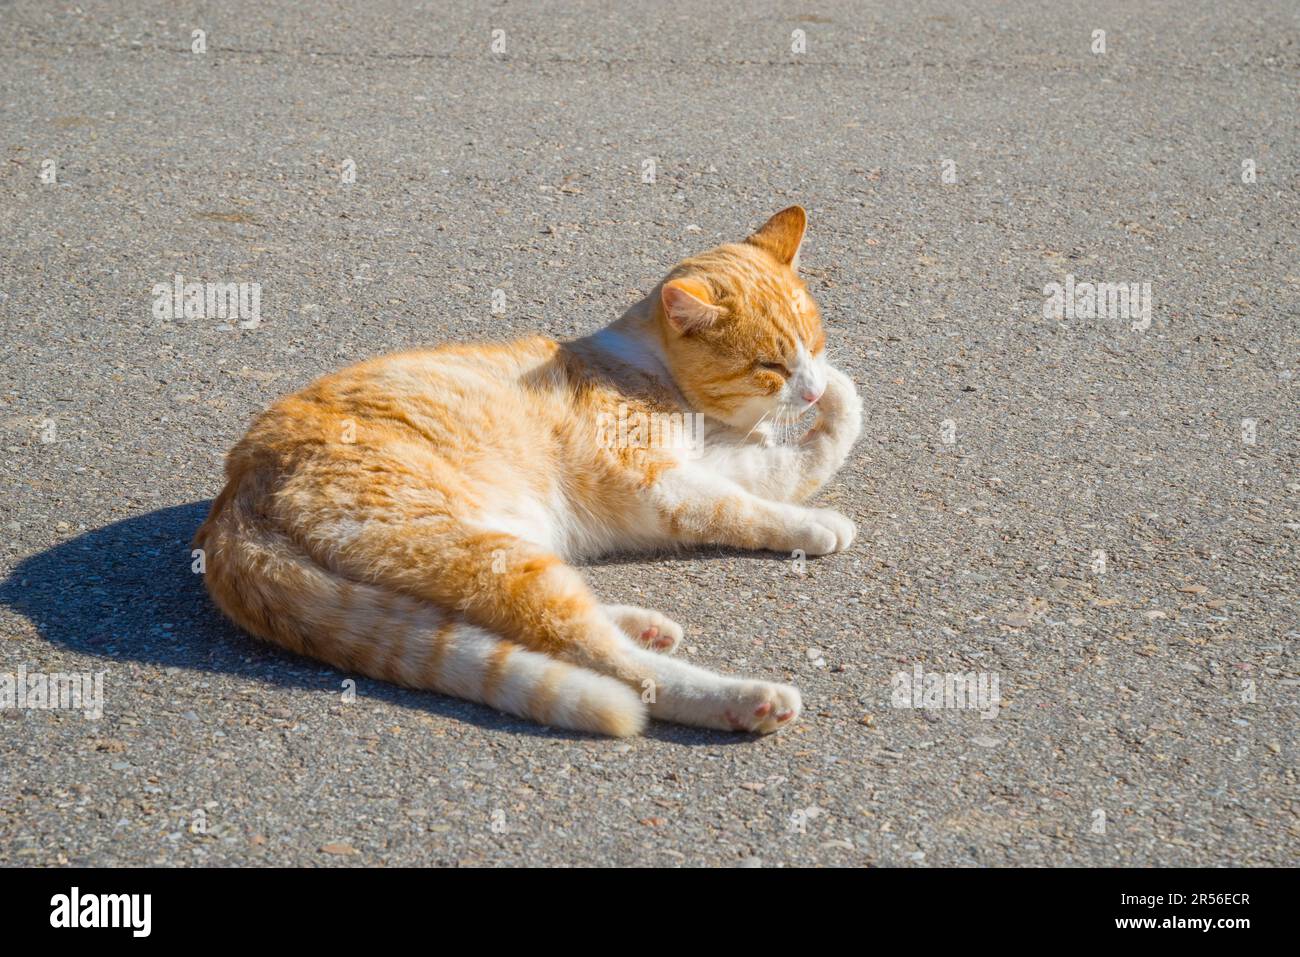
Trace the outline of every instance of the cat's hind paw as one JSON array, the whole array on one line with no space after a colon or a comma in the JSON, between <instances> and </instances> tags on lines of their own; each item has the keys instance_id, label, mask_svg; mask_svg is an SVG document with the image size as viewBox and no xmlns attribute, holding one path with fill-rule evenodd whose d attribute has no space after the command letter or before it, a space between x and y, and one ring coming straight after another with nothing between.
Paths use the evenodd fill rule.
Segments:
<instances>
[{"instance_id":1,"label":"cat's hind paw","mask_svg":"<svg viewBox=\"0 0 1300 957\"><path fill-rule=\"evenodd\" d=\"M669 654L676 650L684 633L681 625L659 612L652 609L623 605L605 605L603 610L625 634L638 644L653 651Z\"/></svg>"},{"instance_id":2,"label":"cat's hind paw","mask_svg":"<svg viewBox=\"0 0 1300 957\"><path fill-rule=\"evenodd\" d=\"M771 733L793 724L801 711L802 703L799 691L791 686L766 682L747 682L739 690L724 710L724 718L732 730L763 734Z\"/></svg>"}]
</instances>

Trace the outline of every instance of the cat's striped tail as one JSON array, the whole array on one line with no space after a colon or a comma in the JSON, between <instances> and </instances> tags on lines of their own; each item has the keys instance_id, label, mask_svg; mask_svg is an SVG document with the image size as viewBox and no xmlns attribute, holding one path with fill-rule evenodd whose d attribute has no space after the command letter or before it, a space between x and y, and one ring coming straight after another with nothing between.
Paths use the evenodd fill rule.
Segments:
<instances>
[{"instance_id":1,"label":"cat's striped tail","mask_svg":"<svg viewBox=\"0 0 1300 957\"><path fill-rule=\"evenodd\" d=\"M417 689L434 690L557 727L618 736L638 735L646 725L647 709L633 689L611 677L525 649L421 601L374 585L344 579L321 567L291 540L242 516L237 497L222 494L195 537L194 546L205 550L205 585L216 604L239 626L265 640L344 670Z\"/></svg>"}]
</instances>

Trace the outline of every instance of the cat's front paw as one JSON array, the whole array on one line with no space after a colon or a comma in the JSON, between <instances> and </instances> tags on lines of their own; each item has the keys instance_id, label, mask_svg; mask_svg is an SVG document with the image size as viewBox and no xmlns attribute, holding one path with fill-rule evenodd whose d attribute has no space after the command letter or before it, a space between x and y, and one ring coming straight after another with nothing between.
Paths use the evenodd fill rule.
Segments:
<instances>
[{"instance_id":1,"label":"cat's front paw","mask_svg":"<svg viewBox=\"0 0 1300 957\"><path fill-rule=\"evenodd\" d=\"M793 532L791 550L799 549L809 556L818 556L846 550L857 535L853 521L833 509L805 509L801 514L799 527Z\"/></svg>"},{"instance_id":2,"label":"cat's front paw","mask_svg":"<svg viewBox=\"0 0 1300 957\"><path fill-rule=\"evenodd\" d=\"M851 443L860 435L862 427L862 401L853 382L843 372L828 366L826 389L818 404L818 417L813 427L805 437L805 442L828 436Z\"/></svg>"},{"instance_id":3,"label":"cat's front paw","mask_svg":"<svg viewBox=\"0 0 1300 957\"><path fill-rule=\"evenodd\" d=\"M855 384L847 375L832 366L827 366L827 387L819 403L823 412L830 415L847 413L852 416L861 416L862 403Z\"/></svg>"}]
</instances>

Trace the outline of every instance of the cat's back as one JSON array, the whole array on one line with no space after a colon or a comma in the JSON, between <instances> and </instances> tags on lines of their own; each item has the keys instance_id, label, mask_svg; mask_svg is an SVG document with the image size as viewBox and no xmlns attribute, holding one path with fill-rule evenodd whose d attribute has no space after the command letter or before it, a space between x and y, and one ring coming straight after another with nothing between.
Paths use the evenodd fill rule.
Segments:
<instances>
[{"instance_id":1,"label":"cat's back","mask_svg":"<svg viewBox=\"0 0 1300 957\"><path fill-rule=\"evenodd\" d=\"M541 336L504 342L456 343L394 352L363 361L320 378L294 397L324 405L335 404L344 407L372 401L379 395L430 404L474 395L482 397L506 390L525 390L535 383L543 382L558 369L556 358L561 346L553 340Z\"/></svg>"},{"instance_id":2,"label":"cat's back","mask_svg":"<svg viewBox=\"0 0 1300 957\"><path fill-rule=\"evenodd\" d=\"M534 407L547 390L534 387L555 376L550 370L559 347L553 340L535 337L508 342L476 344L453 344L401 351L372 358L326 375L273 403L255 422L245 441L275 445L283 441L332 439L346 423L371 427L355 441L363 445L407 431L431 439L450 433L465 433L517 417L525 405Z\"/></svg>"}]
</instances>

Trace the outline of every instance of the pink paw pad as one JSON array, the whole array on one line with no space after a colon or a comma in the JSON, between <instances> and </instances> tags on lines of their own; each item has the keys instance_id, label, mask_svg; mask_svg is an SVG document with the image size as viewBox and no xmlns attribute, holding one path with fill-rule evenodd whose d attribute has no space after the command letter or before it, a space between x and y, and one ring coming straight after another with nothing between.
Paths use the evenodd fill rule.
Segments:
<instances>
[{"instance_id":1,"label":"pink paw pad","mask_svg":"<svg viewBox=\"0 0 1300 957\"><path fill-rule=\"evenodd\" d=\"M792 709L777 713L776 718L777 722L783 722L789 720L794 714L793 708Z\"/></svg>"},{"instance_id":2,"label":"pink paw pad","mask_svg":"<svg viewBox=\"0 0 1300 957\"><path fill-rule=\"evenodd\" d=\"M651 626L642 631L640 635L640 639L643 644L658 649L666 649L672 647L673 643L673 639L669 636L662 634L659 628L655 626Z\"/></svg>"},{"instance_id":3,"label":"pink paw pad","mask_svg":"<svg viewBox=\"0 0 1300 957\"><path fill-rule=\"evenodd\" d=\"M754 711L755 717L761 718L767 715L772 709L772 704L769 702L765 702L757 707Z\"/></svg>"}]
</instances>

